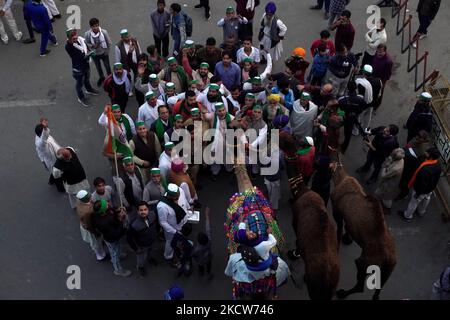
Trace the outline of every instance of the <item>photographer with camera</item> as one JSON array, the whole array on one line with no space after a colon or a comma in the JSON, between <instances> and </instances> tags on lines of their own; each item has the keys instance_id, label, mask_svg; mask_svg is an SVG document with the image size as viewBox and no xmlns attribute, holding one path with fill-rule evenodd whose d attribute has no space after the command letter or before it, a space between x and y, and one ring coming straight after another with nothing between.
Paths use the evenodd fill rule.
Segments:
<instances>
[{"instance_id":1,"label":"photographer with camera","mask_svg":"<svg viewBox=\"0 0 450 320\"><path fill-rule=\"evenodd\" d=\"M396 135L397 136L399 129L396 125L392 124L386 126L381 126L374 129L365 131L369 135L364 138L364 142L369 148L366 161L364 165L356 170L357 173L363 173L369 171L373 163L374 169L369 180L365 183L369 185L375 182L377 179L383 163L393 150L399 147ZM368 136L374 136L371 141Z\"/></svg>"},{"instance_id":2,"label":"photographer with camera","mask_svg":"<svg viewBox=\"0 0 450 320\"><path fill-rule=\"evenodd\" d=\"M335 45L336 49L341 43L345 45L349 51L352 49L354 43L355 35L355 30L350 20L351 16L351 12L345 9L338 20L329 27L331 31L337 30L335 37Z\"/></svg>"}]
</instances>

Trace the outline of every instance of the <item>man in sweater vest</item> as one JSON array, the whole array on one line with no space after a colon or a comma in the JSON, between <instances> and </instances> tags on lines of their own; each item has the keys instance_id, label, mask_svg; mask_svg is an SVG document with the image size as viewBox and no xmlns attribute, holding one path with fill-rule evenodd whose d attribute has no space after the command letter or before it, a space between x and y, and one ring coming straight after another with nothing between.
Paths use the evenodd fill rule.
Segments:
<instances>
[{"instance_id":1,"label":"man in sweater vest","mask_svg":"<svg viewBox=\"0 0 450 320\"><path fill-rule=\"evenodd\" d=\"M114 70L113 73L108 76L105 80L103 84L103 88L108 94L111 100L111 104L118 104L120 107L122 112L126 112L125 111L128 101L129 93L132 92L132 86L131 77L129 71L125 70L122 63L118 62L113 65Z\"/></svg>"},{"instance_id":2,"label":"man in sweater vest","mask_svg":"<svg viewBox=\"0 0 450 320\"><path fill-rule=\"evenodd\" d=\"M431 195L437 186L441 173L441 168L439 161L440 154L438 149L434 148L427 149L427 155L426 159L415 172L408 185L409 189L413 189L412 195L407 207L406 211L398 211L399 215L406 221L411 221L417 208L417 212L421 217L425 214L431 198Z\"/></svg>"},{"instance_id":3,"label":"man in sweater vest","mask_svg":"<svg viewBox=\"0 0 450 320\"><path fill-rule=\"evenodd\" d=\"M82 190L89 190L90 186L88 181L86 178L86 174L83 167L80 162L73 148L69 147L65 148L60 148L57 152L57 158L58 158L53 167L53 176L57 179L61 177L66 191L68 195L70 204L72 209L76 209L76 199L75 197L78 192Z\"/></svg>"},{"instance_id":4,"label":"man in sweater vest","mask_svg":"<svg viewBox=\"0 0 450 320\"><path fill-rule=\"evenodd\" d=\"M134 162L141 170L144 185L149 181L150 177L150 168L157 166L159 157L161 153L161 146L157 137L155 133L148 130L144 122L136 122L137 133L129 142L130 147L134 154L133 159Z\"/></svg>"},{"instance_id":5,"label":"man in sweater vest","mask_svg":"<svg viewBox=\"0 0 450 320\"><path fill-rule=\"evenodd\" d=\"M123 29L120 33L121 39L115 46L115 63L120 62L123 66L128 72L133 72L133 79L135 79L137 75L138 59L141 53L141 49L139 43L135 38L130 36L127 29Z\"/></svg>"},{"instance_id":6,"label":"man in sweater vest","mask_svg":"<svg viewBox=\"0 0 450 320\"><path fill-rule=\"evenodd\" d=\"M115 184L117 189L117 193L120 197L123 204L129 214L133 215L133 216L128 215L128 221L132 221L134 217L133 211L133 210L142 199L143 190L144 186L142 178L141 170L134 163L132 157L125 157L123 160L124 172L120 173L118 178L114 176Z\"/></svg>"},{"instance_id":7,"label":"man in sweater vest","mask_svg":"<svg viewBox=\"0 0 450 320\"><path fill-rule=\"evenodd\" d=\"M169 57L167 60L167 67L161 71L158 75L159 79L166 82L173 82L175 85L175 92L179 93L187 91L188 85L188 77L185 71L182 66L178 65L178 63L175 57Z\"/></svg>"}]
</instances>

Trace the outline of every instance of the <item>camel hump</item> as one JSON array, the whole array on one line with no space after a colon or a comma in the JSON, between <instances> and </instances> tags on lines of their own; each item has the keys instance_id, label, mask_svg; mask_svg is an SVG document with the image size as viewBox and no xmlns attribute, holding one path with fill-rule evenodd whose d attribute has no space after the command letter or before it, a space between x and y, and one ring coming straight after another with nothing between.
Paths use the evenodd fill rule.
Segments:
<instances>
[{"instance_id":1,"label":"camel hump","mask_svg":"<svg viewBox=\"0 0 450 320\"><path fill-rule=\"evenodd\" d=\"M366 199L369 205L372 210L373 214L372 219L373 217L374 224L373 224L376 229L377 233L382 233L387 231L387 227L385 221L383 209L379 199L374 195L372 194L366 194Z\"/></svg>"}]
</instances>

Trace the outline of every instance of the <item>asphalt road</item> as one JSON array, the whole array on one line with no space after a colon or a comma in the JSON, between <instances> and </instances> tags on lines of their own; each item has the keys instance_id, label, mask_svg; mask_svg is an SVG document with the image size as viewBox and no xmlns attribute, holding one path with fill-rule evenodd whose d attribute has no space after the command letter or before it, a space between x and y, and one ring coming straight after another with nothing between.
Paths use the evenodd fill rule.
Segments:
<instances>
[{"instance_id":1,"label":"asphalt road","mask_svg":"<svg viewBox=\"0 0 450 320\"><path fill-rule=\"evenodd\" d=\"M228 199L236 190L229 176L223 174L215 184L203 178L204 187L200 192L200 201L212 209L213 247L215 256L213 266L214 278L209 281L194 274L189 278L176 278L174 270L162 263L163 242L156 244L155 255L161 263L156 267L148 267L149 273L145 279L140 279L135 275L126 279L114 277L110 262L97 263L88 245L80 239L78 218L69 207L68 198L47 185L47 175L37 157L34 146L34 126L42 115L49 119L52 134L60 144L75 147L91 181L96 175L109 179L106 159L100 154L105 130L97 125L97 120L107 99L105 93L94 99L95 107L84 109L77 103L69 59L64 49L66 8L72 3L81 7L83 30L88 28L88 19L96 15L117 42L119 30L126 27L145 46L152 43L149 13L155 0L56 1L64 17L54 24L60 45L44 58L39 58L38 43L25 45L11 41L8 47L0 43L0 112L0 132L3 150L0 154L1 169L0 246L0 299L161 299L164 291L173 283L180 283L185 289L187 299L231 299L230 280L222 274L226 265L225 240L223 226ZM441 206L434 197L427 215L408 224L395 215L387 217L387 222L396 240L398 264L381 295L381 299L429 299L432 284L449 261L450 228L440 218ZM374 125L393 123L402 125L414 103L413 75L406 72L407 56L400 54L400 38L395 35L395 20L391 20L389 10L383 9L388 22L388 50L395 60L395 74L386 91L384 102L374 121ZM284 45L286 54L296 46L308 47L326 25L321 13L307 9L313 1L278 0L278 15L289 28ZM444 74L449 75L448 59L450 52L447 34L450 26L450 5L444 0L437 18L430 28L429 37L422 42L430 52L430 68L437 68ZM201 10L192 8L198 1L190 0L184 8L194 19L194 40L203 43L207 36L213 35L220 41L223 33L215 24L232 1L212 1L212 21L204 21ZM354 284L356 269L353 262L361 250L355 245L341 248L341 275L339 287L349 288ZM352 19L357 31L355 53L364 49L363 33L367 17L366 8L373 0L352 1L349 8L353 13ZM303 262L296 262L291 266L298 288L291 281L280 290L280 299L307 299L306 287L302 284ZM287 238L287 247L291 247L294 240L290 225L291 214L288 205L288 190L285 182L280 215L280 225ZM351 175L364 160L360 139L353 140L344 162ZM66 286L66 270L69 265L78 265L81 269L81 290L68 290ZM21 1L14 1L13 9L21 31L27 32L21 17ZM135 256L131 253L124 263L126 267L135 270ZM127 111L134 117L137 113L137 103L132 98ZM371 292L351 296L351 299L369 299ZM397 203L392 211L405 207L407 203ZM257 16L262 15L263 9L258 7ZM274 70L281 70L282 65L277 63ZM92 68L93 82L98 78ZM399 140L404 141L406 136L403 131ZM418 1L411 1L413 10ZM195 226L195 234L201 226ZM418 25L414 17L414 28Z\"/></svg>"}]
</instances>

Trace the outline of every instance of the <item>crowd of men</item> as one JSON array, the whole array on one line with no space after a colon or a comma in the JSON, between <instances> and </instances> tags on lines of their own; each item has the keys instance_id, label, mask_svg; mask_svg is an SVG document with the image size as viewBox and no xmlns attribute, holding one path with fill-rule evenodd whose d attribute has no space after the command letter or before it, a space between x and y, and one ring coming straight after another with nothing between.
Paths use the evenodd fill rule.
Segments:
<instances>
[{"instance_id":1,"label":"crowd of men","mask_svg":"<svg viewBox=\"0 0 450 320\"><path fill-rule=\"evenodd\" d=\"M194 23L178 4L172 3L168 12L164 0L157 0L150 17L153 28L154 43L145 49L128 29L121 30L117 44L96 18L89 19L89 28L82 37L77 30L67 30L66 50L72 62L72 71L79 103L86 108L92 105L85 95L100 95L90 81L91 74L90 59L94 62L98 75L97 87L103 89L111 99L98 119L98 124L106 128L104 155L111 166L112 186L106 184L107 178L97 177L90 184L75 149L60 146L50 134L48 120L43 118L36 127L36 151L51 176L48 182L69 195L70 206L78 211L82 239L89 243L98 260L111 259L115 275L128 276L132 273L121 266L123 237L136 254L138 273L144 277L146 260L156 264L151 252L159 238L165 241L164 258L182 274L189 275L192 271L192 260L196 261L201 274L211 271L211 236L208 214L206 232L199 233L195 244L190 238L191 227L189 222L195 210L201 209L199 173L208 173L213 183L223 167L230 173L234 165L217 161L209 165L186 163L184 155L174 151L183 140L182 129L188 130L192 141L199 133L195 127L215 130L211 150L217 154L224 145L226 129L255 129L258 135L254 139L243 136L241 142L247 151L266 147L271 138L270 129L276 129L293 135L298 142L297 162L305 181L328 202L332 174L330 165L335 150L345 153L353 137L360 136L367 147L367 160L356 172L363 175L373 168L367 185L377 183L376 192L388 214L394 200L403 199L412 193L407 209L398 213L409 222L415 213L424 214L440 176L439 153L430 140L432 125L431 95L426 92L421 94L405 125L408 132L407 141L398 141L399 126L391 124L371 129L371 123L378 109L383 106L383 95L392 75L393 63L387 49L386 19L381 19L371 31L359 33L352 24L352 13L345 8L346 1L325 1L329 23L307 50L299 46L286 56L284 72L273 73L272 62L283 58L283 38L290 30L277 15L275 2L267 2L261 19L257 23L259 44L254 43L253 24L260 1L235 0L236 8L230 5L216 25L224 30L220 45L214 37L207 38L204 45L191 40ZM279 208L283 155L279 151L280 167L276 174L264 176L267 196L276 212ZM116 121L129 145L131 153L119 150L112 154L109 149L111 115ZM428 14L429 22L435 17L438 7L426 8L422 6L434 6L436 1L419 1L419 14ZM365 40L366 46L364 54L356 54L351 50L356 39ZM133 119L126 112L133 102L134 96L139 106L137 119ZM261 173L261 163L249 164L249 173L253 179ZM195 8L205 8L205 19L210 19L209 1L201 1ZM47 35L42 28L41 54L47 54L45 39ZM32 5L44 10L40 0L33 0ZM421 21L420 37L427 33ZM322 0L313 9L322 9ZM174 47L169 54L170 40ZM199 152L193 144L192 153Z\"/></svg>"}]
</instances>

